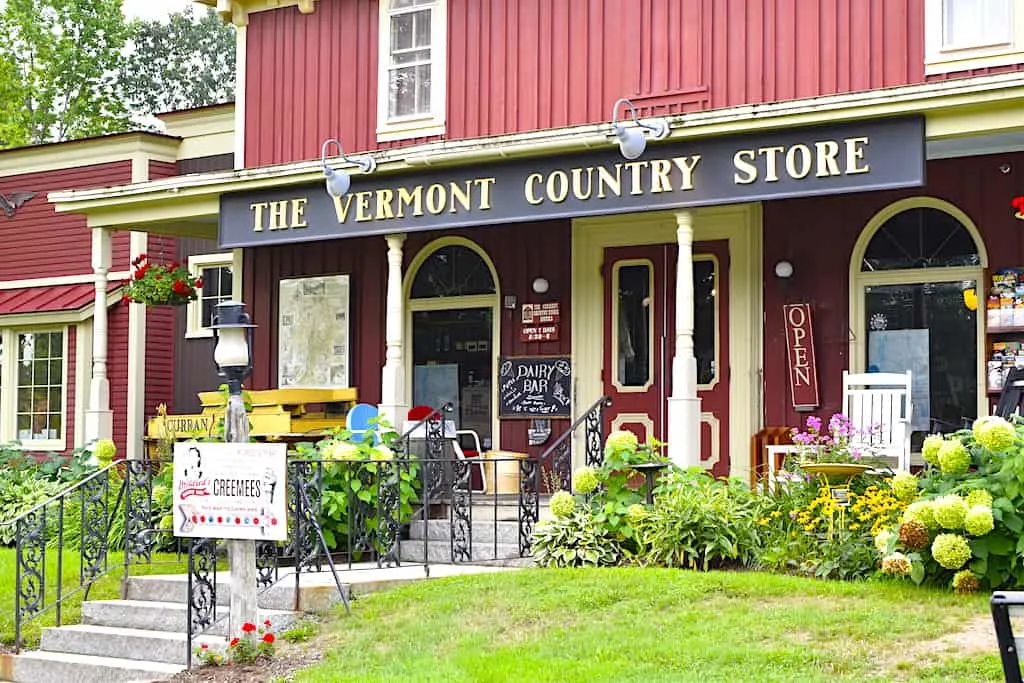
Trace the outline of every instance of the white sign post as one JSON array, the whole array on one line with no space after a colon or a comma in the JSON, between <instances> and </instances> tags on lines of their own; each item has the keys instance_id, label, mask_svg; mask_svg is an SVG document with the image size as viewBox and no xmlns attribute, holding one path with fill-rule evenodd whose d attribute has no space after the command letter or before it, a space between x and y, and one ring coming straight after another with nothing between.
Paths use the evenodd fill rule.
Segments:
<instances>
[{"instance_id":1,"label":"white sign post","mask_svg":"<svg viewBox=\"0 0 1024 683\"><path fill-rule=\"evenodd\" d=\"M174 444L173 516L174 535L184 537L235 539L228 542L229 567L231 574L231 591L228 632L240 636L243 623L258 623L255 540L282 541L287 538L286 469L286 445L242 442L220 443L185 443ZM244 408L239 412L245 420Z\"/></svg>"}]
</instances>

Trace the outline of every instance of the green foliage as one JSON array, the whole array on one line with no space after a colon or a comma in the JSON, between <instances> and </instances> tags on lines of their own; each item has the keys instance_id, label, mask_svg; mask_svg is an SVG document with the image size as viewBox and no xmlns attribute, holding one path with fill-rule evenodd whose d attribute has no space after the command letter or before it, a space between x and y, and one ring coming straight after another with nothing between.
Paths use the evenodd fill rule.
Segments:
<instances>
[{"instance_id":1,"label":"green foliage","mask_svg":"<svg viewBox=\"0 0 1024 683\"><path fill-rule=\"evenodd\" d=\"M27 470L5 470L0 478L0 521L10 522L59 493L62 487L58 481L39 477ZM0 528L0 543L7 545L13 544L16 538L17 528L15 524L2 524Z\"/></svg>"},{"instance_id":2,"label":"green foliage","mask_svg":"<svg viewBox=\"0 0 1024 683\"><path fill-rule=\"evenodd\" d=\"M711 568L732 564L749 564L754 559L757 542L755 527L757 509L756 498L741 480L716 480L701 469L685 470L673 469L663 476L653 507L647 514L636 516L635 527L638 533L639 547L638 556L643 562L659 566L707 570Z\"/></svg>"},{"instance_id":3,"label":"green foliage","mask_svg":"<svg viewBox=\"0 0 1024 683\"><path fill-rule=\"evenodd\" d=\"M548 567L612 566L620 563L623 558L623 552L617 540L616 536L608 526L596 520L596 517L588 508L576 510L570 515L539 523L534 531L532 551L537 566Z\"/></svg>"},{"instance_id":4,"label":"green foliage","mask_svg":"<svg viewBox=\"0 0 1024 683\"><path fill-rule=\"evenodd\" d=\"M293 623L284 631L280 634L281 638L290 643L296 643L308 641L317 635L320 630L320 624L312 618L306 617Z\"/></svg>"},{"instance_id":5,"label":"green foliage","mask_svg":"<svg viewBox=\"0 0 1024 683\"><path fill-rule=\"evenodd\" d=\"M234 99L235 81L235 27L223 22L211 8L196 16L190 6L183 11L169 14L166 20L138 21L134 23L130 47L120 65L118 81L127 105L134 111L152 114L229 102Z\"/></svg>"},{"instance_id":6,"label":"green foliage","mask_svg":"<svg viewBox=\"0 0 1024 683\"><path fill-rule=\"evenodd\" d=\"M7 0L0 13L0 76L0 148L65 140L122 131L128 126L127 110L116 91L116 77L123 48L130 32L122 13L122 0Z\"/></svg>"},{"instance_id":7,"label":"green foliage","mask_svg":"<svg viewBox=\"0 0 1024 683\"><path fill-rule=\"evenodd\" d=\"M366 433L356 434L340 428L316 443L302 442L295 445L295 453L300 459L323 461L323 474L321 498L321 522L323 534L329 547L344 551L356 537L366 537L377 553L385 550L380 538L385 515L379 500L382 488L397 486L399 493L399 510L389 512L402 524L412 517L420 486L419 466L415 461L395 458L391 446L399 436L384 419L376 419ZM375 446L371 433L377 436L378 442ZM363 529L352 528L361 521ZM365 548L352 548L358 553ZM358 508L358 513L353 514L353 508Z\"/></svg>"}]
</instances>

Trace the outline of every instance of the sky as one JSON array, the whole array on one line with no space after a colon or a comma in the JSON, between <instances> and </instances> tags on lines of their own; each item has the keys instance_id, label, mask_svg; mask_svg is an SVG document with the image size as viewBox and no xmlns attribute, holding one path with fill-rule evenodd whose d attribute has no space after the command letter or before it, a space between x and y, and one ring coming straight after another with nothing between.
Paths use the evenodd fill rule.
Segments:
<instances>
[{"instance_id":1,"label":"sky","mask_svg":"<svg viewBox=\"0 0 1024 683\"><path fill-rule=\"evenodd\" d=\"M123 0L123 6L126 16L134 18L149 19L164 18L169 12L182 10L186 7L191 4L191 0Z\"/></svg>"}]
</instances>

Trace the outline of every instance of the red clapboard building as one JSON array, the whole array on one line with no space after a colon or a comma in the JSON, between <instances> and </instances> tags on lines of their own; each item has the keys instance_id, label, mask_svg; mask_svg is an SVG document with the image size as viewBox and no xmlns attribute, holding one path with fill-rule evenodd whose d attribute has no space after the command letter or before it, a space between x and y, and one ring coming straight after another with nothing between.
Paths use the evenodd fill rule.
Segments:
<instances>
[{"instance_id":1,"label":"red clapboard building","mask_svg":"<svg viewBox=\"0 0 1024 683\"><path fill-rule=\"evenodd\" d=\"M954 429L992 406L989 366L1003 366L1024 340L1014 338L1015 286L1002 271L1024 266L1023 233L1009 202L1024 191L1024 9L1009 0L981 4L960 0L633 0L222 0L207 2L238 28L238 94L234 117L234 170L52 193L58 214L85 215L92 229L212 239L241 266L241 295L256 322L253 389L350 386L398 423L412 406L452 401L460 427L476 430L487 448L537 454L607 395L606 425L665 440L673 460L745 477L756 435L842 409L843 372L912 373L911 448L929 432ZM994 276L1000 292L987 311Z\"/></svg>"}]
</instances>

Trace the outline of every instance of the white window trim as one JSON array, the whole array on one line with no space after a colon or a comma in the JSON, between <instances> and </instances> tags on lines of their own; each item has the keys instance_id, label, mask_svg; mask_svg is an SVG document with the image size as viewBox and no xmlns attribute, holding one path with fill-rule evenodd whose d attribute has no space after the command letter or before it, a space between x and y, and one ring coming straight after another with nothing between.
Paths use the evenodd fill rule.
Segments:
<instances>
[{"instance_id":1,"label":"white window trim","mask_svg":"<svg viewBox=\"0 0 1024 683\"><path fill-rule=\"evenodd\" d=\"M925 0L925 74L930 75L1024 63L1024 7L1015 1L1010 4L1012 27L1012 36L1010 44L999 44L965 47L946 46L944 41L943 0Z\"/></svg>"},{"instance_id":2,"label":"white window trim","mask_svg":"<svg viewBox=\"0 0 1024 683\"><path fill-rule=\"evenodd\" d=\"M435 0L435 5L431 9L431 108L429 113L405 117L389 118L389 81L391 0L380 0L379 6L378 69L378 97L377 142L383 142L446 134L446 126L447 36L447 0ZM414 11L419 11L427 7L417 7Z\"/></svg>"},{"instance_id":3,"label":"white window trim","mask_svg":"<svg viewBox=\"0 0 1024 683\"><path fill-rule=\"evenodd\" d=\"M194 277L199 277L204 268L219 267L231 267L233 273L231 298L236 298L236 293L238 286L238 277L234 276L236 259L232 252L224 253L194 255L188 257L188 271ZM186 339L213 338L213 330L202 326L201 298L186 305Z\"/></svg>"},{"instance_id":4,"label":"white window trim","mask_svg":"<svg viewBox=\"0 0 1024 683\"><path fill-rule=\"evenodd\" d=\"M31 451L63 451L67 449L68 405L68 390L72 380L68 376L68 348L69 326L42 326L6 327L0 330L7 360L0 368L2 375L2 391L0 391L0 436L5 443L20 441L22 448ZM58 439L36 440L18 440L17 419L17 394L18 386L17 335L24 333L40 333L61 331L63 344L62 356L63 374L61 416L61 432Z\"/></svg>"}]
</instances>

